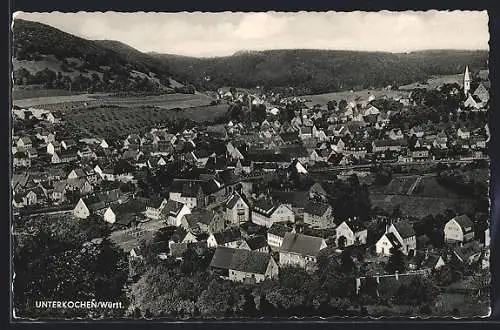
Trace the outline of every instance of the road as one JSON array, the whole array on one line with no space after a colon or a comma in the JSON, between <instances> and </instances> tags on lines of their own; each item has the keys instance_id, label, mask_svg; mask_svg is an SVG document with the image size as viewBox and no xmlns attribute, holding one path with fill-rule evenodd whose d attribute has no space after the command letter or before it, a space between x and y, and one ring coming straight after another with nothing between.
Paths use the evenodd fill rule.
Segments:
<instances>
[{"instance_id":1,"label":"road","mask_svg":"<svg viewBox=\"0 0 500 330\"><path fill-rule=\"evenodd\" d=\"M423 162L402 162L380 163L375 163L355 165L337 166L328 167L324 168L314 169L309 170L309 172L313 173L334 171L338 170L339 171L345 170L366 169L370 169L373 167L381 165L388 166L401 166L424 165L432 165L441 163L442 164L464 164L473 162L479 160L487 160L487 158L476 158L478 159L462 160L435 160Z\"/></svg>"}]
</instances>

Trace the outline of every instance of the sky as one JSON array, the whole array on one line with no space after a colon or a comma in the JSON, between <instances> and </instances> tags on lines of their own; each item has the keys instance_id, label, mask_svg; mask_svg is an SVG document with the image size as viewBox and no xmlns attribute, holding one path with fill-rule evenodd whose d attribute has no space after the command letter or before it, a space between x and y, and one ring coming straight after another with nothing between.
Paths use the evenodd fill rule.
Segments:
<instances>
[{"instance_id":1,"label":"sky","mask_svg":"<svg viewBox=\"0 0 500 330\"><path fill-rule=\"evenodd\" d=\"M387 11L373 12L358 12L270 12L240 13L227 12L213 13L120 13L116 12L94 13L89 12L67 13L54 12L48 13L34 13L16 12L13 17L45 23L66 32L88 39L104 39L121 41L143 52L157 52L199 57L227 56L242 50L291 49L325 49L403 52L430 49L489 49L488 16L487 11L460 11L392 12Z\"/></svg>"}]
</instances>

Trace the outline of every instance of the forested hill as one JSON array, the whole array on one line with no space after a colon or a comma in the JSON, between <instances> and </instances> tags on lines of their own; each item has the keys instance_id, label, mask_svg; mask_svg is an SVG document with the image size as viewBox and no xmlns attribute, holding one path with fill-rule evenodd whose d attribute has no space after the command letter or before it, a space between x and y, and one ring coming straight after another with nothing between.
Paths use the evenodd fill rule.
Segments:
<instances>
[{"instance_id":1,"label":"forested hill","mask_svg":"<svg viewBox=\"0 0 500 330\"><path fill-rule=\"evenodd\" d=\"M16 19L13 26L13 58L14 80L16 85L28 85L39 84L49 88L60 88L78 90L109 91L126 91L161 92L169 89L173 77L167 65L156 59L129 46L117 41L94 41L80 38L47 25L26 20Z\"/></svg>"},{"instance_id":2,"label":"forested hill","mask_svg":"<svg viewBox=\"0 0 500 330\"><path fill-rule=\"evenodd\" d=\"M400 85L424 80L434 75L462 73L467 64L472 71L487 68L488 51L439 50L402 53L366 52L330 50L298 50L279 50L238 52L231 56L210 58L198 58L164 54L151 53L151 55L161 60L170 67L175 75L191 82L199 89L213 89L223 86L233 86L247 88L258 86L270 88L284 88L293 87L298 94L313 94L350 89L358 89L372 87L385 87L389 85Z\"/></svg>"}]
</instances>

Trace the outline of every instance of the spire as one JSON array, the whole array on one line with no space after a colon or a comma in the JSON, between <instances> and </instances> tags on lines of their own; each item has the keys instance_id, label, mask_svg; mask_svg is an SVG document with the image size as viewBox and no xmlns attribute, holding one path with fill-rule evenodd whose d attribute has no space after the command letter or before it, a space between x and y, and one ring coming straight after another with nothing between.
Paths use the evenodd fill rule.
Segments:
<instances>
[{"instance_id":1,"label":"spire","mask_svg":"<svg viewBox=\"0 0 500 330\"><path fill-rule=\"evenodd\" d=\"M469 69L467 65L465 71L464 76L464 80L463 85L464 93L467 97L468 96L470 89L470 78Z\"/></svg>"}]
</instances>

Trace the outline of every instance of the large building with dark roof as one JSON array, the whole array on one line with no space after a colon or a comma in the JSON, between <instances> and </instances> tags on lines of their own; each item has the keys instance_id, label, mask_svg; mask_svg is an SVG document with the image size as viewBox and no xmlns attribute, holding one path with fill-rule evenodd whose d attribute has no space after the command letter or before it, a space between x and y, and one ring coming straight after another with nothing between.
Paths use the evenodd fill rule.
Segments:
<instances>
[{"instance_id":1,"label":"large building with dark roof","mask_svg":"<svg viewBox=\"0 0 500 330\"><path fill-rule=\"evenodd\" d=\"M279 270L278 266L270 254L261 252L223 247L219 246L216 250L210 264L212 271L222 277L232 281L252 283L258 283L263 281L266 279L277 278Z\"/></svg>"},{"instance_id":2,"label":"large building with dark roof","mask_svg":"<svg viewBox=\"0 0 500 330\"><path fill-rule=\"evenodd\" d=\"M318 255L321 250L327 247L326 241L322 238L290 232L291 233L286 233L281 246L279 254L279 262L281 266L296 266L307 269L308 267L316 264Z\"/></svg>"}]
</instances>

